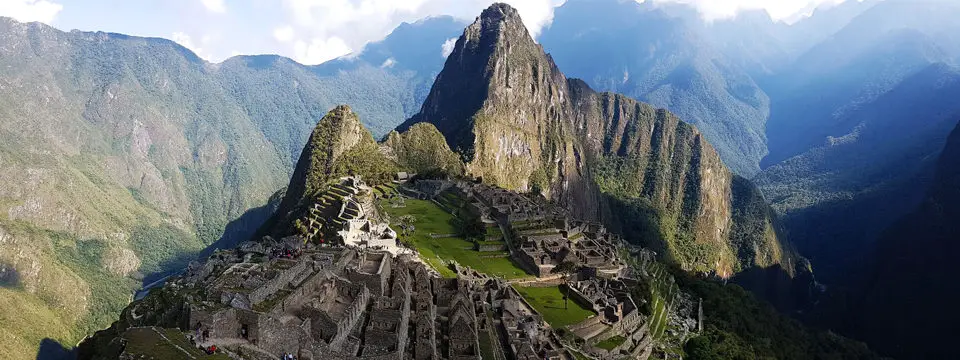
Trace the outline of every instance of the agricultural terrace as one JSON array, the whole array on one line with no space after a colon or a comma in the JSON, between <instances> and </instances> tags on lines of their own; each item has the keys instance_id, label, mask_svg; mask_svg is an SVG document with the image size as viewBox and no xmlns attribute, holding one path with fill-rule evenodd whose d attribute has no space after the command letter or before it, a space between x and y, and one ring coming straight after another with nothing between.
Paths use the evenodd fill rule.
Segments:
<instances>
[{"instance_id":1,"label":"agricultural terrace","mask_svg":"<svg viewBox=\"0 0 960 360\"><path fill-rule=\"evenodd\" d=\"M622 344L627 340L624 336L616 335L599 342L594 345L595 347L609 351L614 349Z\"/></svg>"},{"instance_id":2,"label":"agricultural terrace","mask_svg":"<svg viewBox=\"0 0 960 360\"><path fill-rule=\"evenodd\" d=\"M493 252L480 252L475 250L475 244L455 234L459 233L457 218L431 201L406 198L404 207L394 207L389 204L382 204L382 208L390 217L392 225L399 231L398 220L401 216L412 215L415 219L413 223L415 229L413 233L401 236L401 240L410 244L419 252L421 258L439 272L443 277L455 277L454 272L445 266L445 261L453 260L463 266L467 266L484 273L509 279L525 278L529 276L526 272L513 263L507 251ZM434 238L431 234L442 237Z\"/></svg>"},{"instance_id":3,"label":"agricultural terrace","mask_svg":"<svg viewBox=\"0 0 960 360\"><path fill-rule=\"evenodd\" d=\"M515 289L534 307L536 311L542 315L545 321L555 328L560 328L579 323L591 316L596 315L592 310L584 308L571 298L566 303L566 309L562 291L558 286L542 287L526 287L514 285Z\"/></svg>"}]
</instances>

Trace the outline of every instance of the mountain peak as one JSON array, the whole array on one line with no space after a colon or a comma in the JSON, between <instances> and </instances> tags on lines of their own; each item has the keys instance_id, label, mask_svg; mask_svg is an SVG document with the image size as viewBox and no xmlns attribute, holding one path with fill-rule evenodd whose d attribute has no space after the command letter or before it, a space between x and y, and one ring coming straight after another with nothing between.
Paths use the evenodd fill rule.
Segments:
<instances>
[{"instance_id":1,"label":"mountain peak","mask_svg":"<svg viewBox=\"0 0 960 360\"><path fill-rule=\"evenodd\" d=\"M419 113L400 126L397 130L404 131L417 122L431 122L444 135L451 148L460 153L464 160L470 161L473 157L477 146L471 124L489 113L481 110L487 105L503 102L509 102L503 108L515 109L524 107L521 103L545 102L545 99L533 99L549 93L555 96L565 90L565 80L555 68L554 64L529 34L517 10L506 4L498 3L490 6L465 29L445 63ZM521 89L543 89L548 87L553 90L534 93L521 91ZM552 103L563 102L561 98Z\"/></svg>"},{"instance_id":2,"label":"mountain peak","mask_svg":"<svg viewBox=\"0 0 960 360\"><path fill-rule=\"evenodd\" d=\"M502 3L495 3L483 11L481 15L465 30L464 36L468 42L478 42L482 44L498 43L498 39L510 39L514 41L527 41L534 43L517 10L509 5Z\"/></svg>"},{"instance_id":3,"label":"mountain peak","mask_svg":"<svg viewBox=\"0 0 960 360\"><path fill-rule=\"evenodd\" d=\"M517 10L508 4L504 3L494 3L482 12L479 18L480 20L497 22L501 21L520 20L519 14Z\"/></svg>"}]
</instances>

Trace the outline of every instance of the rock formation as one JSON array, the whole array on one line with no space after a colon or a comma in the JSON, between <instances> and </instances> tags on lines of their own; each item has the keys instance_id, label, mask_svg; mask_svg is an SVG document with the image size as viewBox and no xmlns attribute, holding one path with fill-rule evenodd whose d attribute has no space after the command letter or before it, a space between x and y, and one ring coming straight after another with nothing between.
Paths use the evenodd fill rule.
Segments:
<instances>
[{"instance_id":1,"label":"rock formation","mask_svg":"<svg viewBox=\"0 0 960 360\"><path fill-rule=\"evenodd\" d=\"M273 217L267 221L259 232L265 234L276 232L278 224L283 229L301 212L304 205L309 205L305 200L311 199L328 185L330 181L349 175L357 175L374 184L388 182L396 171L396 164L379 151L378 146L370 133L361 123L357 115L346 104L334 108L320 120L303 149L283 199Z\"/></svg>"},{"instance_id":2,"label":"rock formation","mask_svg":"<svg viewBox=\"0 0 960 360\"><path fill-rule=\"evenodd\" d=\"M484 11L459 39L419 113L397 128L402 132L423 121L435 125L466 164L466 174L507 189L539 192L572 211L576 216L614 223L635 223L642 219L624 219L615 213L650 213L651 238L634 238L663 250L685 268L728 276L744 266L781 264L792 272L792 251L777 238L774 224L763 202L746 201L759 194L747 180L735 178L697 129L664 110L660 110L621 95L594 92L583 81L565 78L552 60L530 36L515 9L505 4L495 4ZM738 221L750 221L761 230L745 234ZM734 182L744 185L734 192ZM634 211L621 211L623 205Z\"/></svg>"}]
</instances>

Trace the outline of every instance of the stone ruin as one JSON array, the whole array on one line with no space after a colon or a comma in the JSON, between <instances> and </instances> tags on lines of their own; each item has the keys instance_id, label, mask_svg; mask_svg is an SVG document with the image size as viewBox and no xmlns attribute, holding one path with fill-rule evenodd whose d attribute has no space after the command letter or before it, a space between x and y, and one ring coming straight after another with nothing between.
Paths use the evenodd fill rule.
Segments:
<instances>
[{"instance_id":1,"label":"stone ruin","mask_svg":"<svg viewBox=\"0 0 960 360\"><path fill-rule=\"evenodd\" d=\"M367 212L361 201L349 201L349 192L337 213L347 213L351 203L357 205L360 218L340 219L343 229L339 233L347 247L316 246L300 236L243 243L233 251L218 251L204 263L193 263L176 284L203 288L186 306L189 315L180 328L191 333L202 346L214 344L230 354L245 358L277 358L284 354L294 354L299 359L575 359L558 336L516 290L505 282L466 268L457 268L458 278L443 278L412 255L376 250L377 241L391 239L374 235L388 231L365 218ZM569 331L591 331L599 326L630 337L625 346L632 352L647 349L650 341L638 310L622 280L613 280L624 268L617 256L619 238L610 234L599 224L571 221L560 211L519 195L472 183L456 182L442 188L459 192L474 215L484 215L507 228L521 244L510 250L514 258L532 267L536 275L547 275L554 266L569 260L582 267L571 287L573 300L587 305L599 314L573 327Z\"/></svg>"},{"instance_id":2,"label":"stone ruin","mask_svg":"<svg viewBox=\"0 0 960 360\"><path fill-rule=\"evenodd\" d=\"M396 257L388 252L320 249L310 248L294 259L273 259L260 263L243 262L247 254L219 254L210 259L216 264L211 267L195 265L187 276L208 285L203 292L205 296L189 305L189 318L185 327L203 344L219 344L220 348L236 353L296 354L301 359L477 359L481 357L477 329L483 309L476 283L463 280L438 278L422 264L407 255Z\"/></svg>"}]
</instances>

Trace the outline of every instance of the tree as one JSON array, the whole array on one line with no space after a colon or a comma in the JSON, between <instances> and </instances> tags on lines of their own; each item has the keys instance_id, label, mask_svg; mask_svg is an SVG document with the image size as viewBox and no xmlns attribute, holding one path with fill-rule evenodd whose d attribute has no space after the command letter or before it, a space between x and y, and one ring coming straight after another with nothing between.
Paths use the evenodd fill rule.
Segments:
<instances>
[{"instance_id":1,"label":"tree","mask_svg":"<svg viewBox=\"0 0 960 360\"><path fill-rule=\"evenodd\" d=\"M480 238L486 233L486 226L478 219L469 219L461 221L460 226L461 235L467 239Z\"/></svg>"},{"instance_id":2,"label":"tree","mask_svg":"<svg viewBox=\"0 0 960 360\"><path fill-rule=\"evenodd\" d=\"M551 274L559 274L563 276L564 280L564 284L567 289L563 296L565 309L568 309L569 291L570 287L567 280L570 275L579 271L580 267L578 264L572 261L563 261L551 270Z\"/></svg>"}]
</instances>

